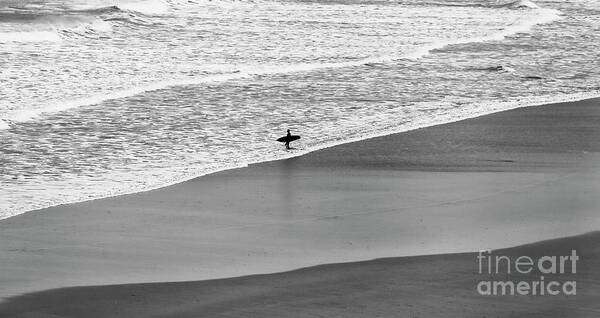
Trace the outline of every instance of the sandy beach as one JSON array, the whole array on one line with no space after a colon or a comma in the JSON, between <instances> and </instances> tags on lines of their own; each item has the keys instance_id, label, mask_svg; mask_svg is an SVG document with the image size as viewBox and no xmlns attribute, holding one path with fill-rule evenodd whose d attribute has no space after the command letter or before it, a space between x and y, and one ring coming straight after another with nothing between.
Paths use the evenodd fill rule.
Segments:
<instances>
[{"instance_id":1,"label":"sandy beach","mask_svg":"<svg viewBox=\"0 0 600 318\"><path fill-rule=\"evenodd\" d=\"M68 288L30 294L0 305L0 314L4 317L302 317L597 317L600 312L597 300L600 295L598 275L595 271L600 265L600 231L584 235L547 241L496 251L504 255L569 255L572 249L578 250L582 261L575 274L559 275L561 281L573 280L578 282L577 296L482 296L475 292L476 279L486 279L477 273L476 254L472 253L378 259L370 261L324 265L275 274L249 276L226 279L176 283L157 283ZM518 281L539 279L539 272L525 275L514 274L504 278Z\"/></svg>"},{"instance_id":2,"label":"sandy beach","mask_svg":"<svg viewBox=\"0 0 600 318\"><path fill-rule=\"evenodd\" d=\"M494 309L492 317L553 316L597 317L598 276L590 269L598 267L597 233L509 249L507 253L535 253L543 250L558 254L576 248L585 253L580 276L582 295L572 299L532 298L482 298L475 295L474 254L466 253L488 248L498 249L600 230L600 168L600 98L583 101L517 109L453 123L341 145L287 160L262 163L214 174L153 191L43 209L0 221L0 280L0 317L152 317L221 317L398 317L446 316L481 317L483 305ZM216 280L213 279L278 272L323 264L390 258L373 261L320 266L285 273ZM102 287L57 288L95 285L117 285ZM439 254L435 256L402 257Z\"/></svg>"}]
</instances>

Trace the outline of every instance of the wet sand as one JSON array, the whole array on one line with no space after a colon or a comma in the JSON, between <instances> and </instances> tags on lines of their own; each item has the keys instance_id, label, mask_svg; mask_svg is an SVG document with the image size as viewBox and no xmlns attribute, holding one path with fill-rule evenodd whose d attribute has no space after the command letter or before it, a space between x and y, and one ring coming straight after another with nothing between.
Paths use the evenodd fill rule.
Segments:
<instances>
[{"instance_id":1,"label":"wet sand","mask_svg":"<svg viewBox=\"0 0 600 318\"><path fill-rule=\"evenodd\" d=\"M448 124L346 144L314 152L298 158L252 165L248 167L218 173L153 191L44 209L0 221L0 298L60 287L157 282L191 281L275 272L322 264L411 255L442 254L475 251L484 248L500 248L599 230L600 182L600 99L584 101L518 109ZM415 280L426 280L428 275L415 273ZM431 302L424 295L417 307ZM439 255L436 267L448 257Z\"/></svg>"}]
</instances>

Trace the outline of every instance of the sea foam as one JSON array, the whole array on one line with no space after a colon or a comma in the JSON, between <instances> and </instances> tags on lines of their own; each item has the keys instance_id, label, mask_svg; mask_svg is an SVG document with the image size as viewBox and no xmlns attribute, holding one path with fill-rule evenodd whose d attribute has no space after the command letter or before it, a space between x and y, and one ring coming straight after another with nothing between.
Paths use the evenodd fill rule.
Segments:
<instances>
[{"instance_id":1,"label":"sea foam","mask_svg":"<svg viewBox=\"0 0 600 318\"><path fill-rule=\"evenodd\" d=\"M45 114L54 113L85 106L98 104L105 101L123 98L140 94L146 92L164 89L175 86L195 85L220 82L257 76L317 71L326 69L337 68L354 67L376 63L386 63L402 59L417 60L430 54L434 50L443 48L450 45L501 40L509 36L530 31L534 26L552 22L560 19L560 11L552 9L535 9L529 14L514 21L509 25L498 31L481 36L438 40L420 46L403 54L395 55L383 55L344 62L299 63L286 65L263 65L241 66L234 72L218 74L205 74L192 77L177 78L141 85L133 85L129 88L116 90L86 97L46 103L43 108L35 108L21 109L1 115L0 119L11 122L23 122L36 119ZM109 31L111 28L109 23L95 19L90 22L71 29L63 30L63 32L77 34L86 34L85 30L100 31ZM62 40L56 33L48 32L45 38ZM137 5L145 4L146 2L131 4L124 4L126 8L135 9ZM149 2L155 4L160 8L167 3L157 0ZM8 125L2 125L0 129L6 129ZM155 12L164 12L159 9Z\"/></svg>"},{"instance_id":2,"label":"sea foam","mask_svg":"<svg viewBox=\"0 0 600 318\"><path fill-rule=\"evenodd\" d=\"M54 31L26 31L24 32L0 32L0 43L5 42L59 42L63 40L58 33Z\"/></svg>"},{"instance_id":3,"label":"sea foam","mask_svg":"<svg viewBox=\"0 0 600 318\"><path fill-rule=\"evenodd\" d=\"M122 9L127 10L139 12L147 15L151 15L164 14L169 12L170 8L169 4L165 1L159 0L148 0L144 1L132 2L126 1L120 2L117 6Z\"/></svg>"}]
</instances>

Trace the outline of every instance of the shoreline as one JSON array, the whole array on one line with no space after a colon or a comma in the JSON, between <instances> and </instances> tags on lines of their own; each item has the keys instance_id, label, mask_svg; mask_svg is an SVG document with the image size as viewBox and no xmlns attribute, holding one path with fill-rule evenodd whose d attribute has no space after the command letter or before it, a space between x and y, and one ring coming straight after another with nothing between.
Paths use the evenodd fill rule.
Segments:
<instances>
[{"instance_id":1,"label":"shoreline","mask_svg":"<svg viewBox=\"0 0 600 318\"><path fill-rule=\"evenodd\" d=\"M555 95L551 97L545 96L538 96L531 99L527 98L516 98L515 100L503 102L496 102L492 108L486 109L478 109L478 112L459 115L440 116L433 120L425 120L399 125L384 125L389 128L378 127L375 131L362 134L341 140L326 141L320 142L316 145L309 145L310 149L300 149L292 154L288 152L255 161L250 161L220 166L213 168L202 168L193 173L170 178L168 181L146 187L133 190L118 190L88 198L82 199L67 200L56 203L38 206L20 210L9 216L0 216L0 222L15 216L64 205L80 203L157 190L189 181L198 178L224 171L245 168L251 165L289 159L337 146L411 131L441 125L462 121L511 110L530 107L541 107L558 104L598 99L600 98L600 91L583 93ZM471 107L481 108L486 102L471 105Z\"/></svg>"},{"instance_id":2,"label":"shoreline","mask_svg":"<svg viewBox=\"0 0 600 318\"><path fill-rule=\"evenodd\" d=\"M516 245L597 230L600 224L596 211L600 198L590 195L599 184L600 129L596 124L600 116L599 99L578 102L521 108L431 127L344 144L285 160L258 163L245 168L223 171L152 191L49 208L38 213L26 213L0 221L0 284L5 287L0 297L5 298L28 292L71 286L198 280L286 270L320 264L403 255L442 254Z\"/></svg>"}]
</instances>

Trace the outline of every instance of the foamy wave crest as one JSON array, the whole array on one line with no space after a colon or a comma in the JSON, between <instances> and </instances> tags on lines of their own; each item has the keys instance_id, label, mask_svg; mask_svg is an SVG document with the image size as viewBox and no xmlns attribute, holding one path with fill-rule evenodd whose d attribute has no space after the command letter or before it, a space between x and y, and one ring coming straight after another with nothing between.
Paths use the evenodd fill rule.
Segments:
<instances>
[{"instance_id":1,"label":"foamy wave crest","mask_svg":"<svg viewBox=\"0 0 600 318\"><path fill-rule=\"evenodd\" d=\"M88 6L78 6L72 13L82 15L95 17L106 22L114 21L148 26L153 24L151 20L152 16L158 16L170 12L171 8L170 3L158 0L148 0L150 1L126 2L116 3L116 5L98 7Z\"/></svg>"},{"instance_id":2,"label":"foamy wave crest","mask_svg":"<svg viewBox=\"0 0 600 318\"><path fill-rule=\"evenodd\" d=\"M95 17L97 19L107 23L112 21L128 23L139 25L152 25L149 15L147 15L142 12L134 11L114 5L113 6L101 7L78 7L78 9L74 11L77 14Z\"/></svg>"},{"instance_id":3,"label":"foamy wave crest","mask_svg":"<svg viewBox=\"0 0 600 318\"><path fill-rule=\"evenodd\" d=\"M167 0L118 0L114 1L102 1L100 4L104 6L98 6L98 3L94 4L84 4L76 5L73 7L78 13L101 14L112 13L122 11L137 12L148 16L155 15L160 15L168 13L171 11L171 1Z\"/></svg>"},{"instance_id":4,"label":"foamy wave crest","mask_svg":"<svg viewBox=\"0 0 600 318\"><path fill-rule=\"evenodd\" d=\"M518 0L520 1L516 1L503 5L502 6L502 7L506 7L514 9L536 9L540 8L540 7L531 1L527 0Z\"/></svg>"},{"instance_id":5,"label":"foamy wave crest","mask_svg":"<svg viewBox=\"0 0 600 318\"><path fill-rule=\"evenodd\" d=\"M69 14L65 15L49 14L51 15L21 14L12 14L10 18L17 19L29 19L33 22L23 25L22 30L0 32L0 42L62 42L64 34L68 36L72 34L88 35L94 33L108 32L112 28L110 24L94 16L84 15L75 15Z\"/></svg>"},{"instance_id":6,"label":"foamy wave crest","mask_svg":"<svg viewBox=\"0 0 600 318\"><path fill-rule=\"evenodd\" d=\"M406 56L408 58L413 59L417 59L429 54L436 49L440 49L449 45L494 41L499 41L504 39L509 36L521 33L528 33L535 25L551 23L555 21L561 19L560 11L553 9L545 9L541 8L535 10L536 15L532 16L528 15L517 20L502 30L498 32L478 37L453 39L452 40L438 41L421 47Z\"/></svg>"}]
</instances>

